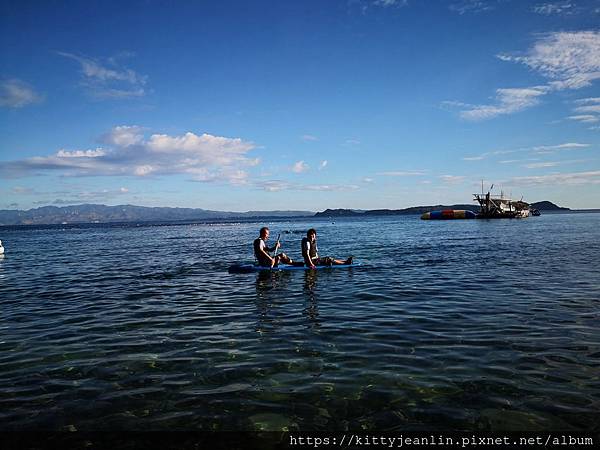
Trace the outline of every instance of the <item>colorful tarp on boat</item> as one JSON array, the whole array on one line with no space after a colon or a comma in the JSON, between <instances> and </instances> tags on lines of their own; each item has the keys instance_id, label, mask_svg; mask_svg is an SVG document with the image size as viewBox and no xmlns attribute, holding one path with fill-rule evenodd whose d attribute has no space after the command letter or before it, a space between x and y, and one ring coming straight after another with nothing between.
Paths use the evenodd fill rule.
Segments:
<instances>
[{"instance_id":1,"label":"colorful tarp on boat","mask_svg":"<svg viewBox=\"0 0 600 450\"><path fill-rule=\"evenodd\" d=\"M424 213L421 217L422 220L438 220L461 219L476 219L476 213L472 211L466 210L456 210L448 209L450 210L433 211Z\"/></svg>"}]
</instances>

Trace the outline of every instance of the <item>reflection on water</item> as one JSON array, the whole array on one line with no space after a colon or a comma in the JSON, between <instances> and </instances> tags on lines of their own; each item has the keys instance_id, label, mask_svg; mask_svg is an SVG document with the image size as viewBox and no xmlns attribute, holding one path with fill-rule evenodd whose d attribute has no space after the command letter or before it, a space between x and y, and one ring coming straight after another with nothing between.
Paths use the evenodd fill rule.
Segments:
<instances>
[{"instance_id":1,"label":"reflection on water","mask_svg":"<svg viewBox=\"0 0 600 450\"><path fill-rule=\"evenodd\" d=\"M306 300L305 301L306 306L305 311L311 323L312 323L316 326L319 326L318 317L318 307L316 289L319 271L308 270L304 272L304 292Z\"/></svg>"},{"instance_id":2,"label":"reflection on water","mask_svg":"<svg viewBox=\"0 0 600 450\"><path fill-rule=\"evenodd\" d=\"M140 429L360 431L379 430L598 430L600 345L599 315L600 273L594 262L600 250L599 214L545 216L519 221L473 221L425 223L412 216L311 223L269 222L272 233L285 233L292 258L306 229L317 226L320 248L330 254L352 254L365 264L359 268L232 275L225 271L230 263L252 260L252 241L263 224L251 223L149 227L107 226L37 229L2 229L2 239L11 249L0 262L0 329L0 429ZM357 248L355 236L372 236Z\"/></svg>"}]
</instances>

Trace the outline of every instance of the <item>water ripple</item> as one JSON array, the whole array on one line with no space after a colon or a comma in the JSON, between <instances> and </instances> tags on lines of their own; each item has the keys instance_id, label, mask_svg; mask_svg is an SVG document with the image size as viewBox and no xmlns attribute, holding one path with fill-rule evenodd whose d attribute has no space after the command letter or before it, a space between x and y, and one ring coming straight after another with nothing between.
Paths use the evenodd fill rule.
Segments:
<instances>
[{"instance_id":1,"label":"water ripple","mask_svg":"<svg viewBox=\"0 0 600 450\"><path fill-rule=\"evenodd\" d=\"M339 257L352 254L365 265L356 270L230 275L225 271L230 262L249 260L260 223L197 224L170 226L106 226L1 230L7 254L0 262L2 316L0 320L0 416L2 429L76 429L315 430L524 430L591 430L599 428L600 390L599 270L593 263L600 249L599 214L545 216L519 221L470 221L426 223L412 217L269 223L273 235L282 233L284 251L298 258L300 238L308 227L317 227L321 252Z\"/></svg>"}]
</instances>

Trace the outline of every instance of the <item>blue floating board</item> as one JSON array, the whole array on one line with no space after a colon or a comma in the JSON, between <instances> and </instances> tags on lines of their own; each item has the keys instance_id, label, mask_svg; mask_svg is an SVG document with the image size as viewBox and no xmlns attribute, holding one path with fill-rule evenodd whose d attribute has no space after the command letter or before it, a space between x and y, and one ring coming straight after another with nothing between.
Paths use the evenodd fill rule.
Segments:
<instances>
[{"instance_id":1,"label":"blue floating board","mask_svg":"<svg viewBox=\"0 0 600 450\"><path fill-rule=\"evenodd\" d=\"M297 271L314 270L310 268L305 266L295 266L283 264L272 268L251 264L235 264L230 266L228 270L229 273L247 273L267 271L273 272L284 271ZM361 265L361 263L352 263L354 264L332 265L324 265L316 266L315 270L336 269L341 269L357 267Z\"/></svg>"}]
</instances>

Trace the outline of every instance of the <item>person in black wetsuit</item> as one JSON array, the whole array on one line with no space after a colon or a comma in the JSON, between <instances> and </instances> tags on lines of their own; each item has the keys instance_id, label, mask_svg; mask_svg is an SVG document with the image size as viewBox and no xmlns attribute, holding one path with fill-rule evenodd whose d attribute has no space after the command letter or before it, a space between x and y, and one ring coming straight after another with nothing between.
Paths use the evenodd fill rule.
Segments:
<instances>
[{"instance_id":1,"label":"person in black wetsuit","mask_svg":"<svg viewBox=\"0 0 600 450\"><path fill-rule=\"evenodd\" d=\"M353 258L352 256L345 260L341 260L328 257L319 258L316 240L316 230L311 228L307 232L307 237L302 239L301 248L305 265L313 269L318 265L348 265L352 264Z\"/></svg>"},{"instance_id":2,"label":"person in black wetsuit","mask_svg":"<svg viewBox=\"0 0 600 450\"><path fill-rule=\"evenodd\" d=\"M260 228L259 237L253 241L254 254L260 266L269 267L275 267L281 262L285 264L294 264L291 258L290 258L284 253L276 254L277 250L280 246L279 241L272 247L268 247L266 243L269 237L270 232L267 227ZM273 256L269 252L276 252Z\"/></svg>"}]
</instances>

